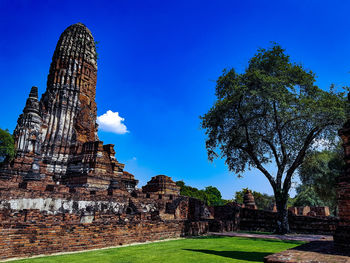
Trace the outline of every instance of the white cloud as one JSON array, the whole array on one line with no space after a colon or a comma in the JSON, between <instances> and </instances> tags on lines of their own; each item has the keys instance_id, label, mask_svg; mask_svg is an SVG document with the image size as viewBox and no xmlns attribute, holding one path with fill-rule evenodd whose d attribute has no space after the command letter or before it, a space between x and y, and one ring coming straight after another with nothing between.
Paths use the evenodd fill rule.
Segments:
<instances>
[{"instance_id":1,"label":"white cloud","mask_svg":"<svg viewBox=\"0 0 350 263\"><path fill-rule=\"evenodd\" d=\"M99 124L99 128L104 131L111 132L118 134L124 134L129 132L127 129L126 125L123 123L125 119L120 116L119 117L119 112L114 112L110 110L107 111L107 112L102 115L97 117L97 123Z\"/></svg>"}]
</instances>

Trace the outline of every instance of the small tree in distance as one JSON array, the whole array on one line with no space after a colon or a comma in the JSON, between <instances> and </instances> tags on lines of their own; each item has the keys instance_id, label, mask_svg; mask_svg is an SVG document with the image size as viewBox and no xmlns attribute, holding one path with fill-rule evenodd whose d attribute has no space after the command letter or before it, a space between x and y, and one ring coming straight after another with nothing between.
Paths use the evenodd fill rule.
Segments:
<instances>
[{"instance_id":1,"label":"small tree in distance","mask_svg":"<svg viewBox=\"0 0 350 263\"><path fill-rule=\"evenodd\" d=\"M275 44L270 49L259 49L256 55L250 59L249 64L244 73L240 74L233 69L224 71L217 81L216 92L217 100L212 108L206 114L201 117L201 124L207 135L206 146L209 160L219 157L224 158L229 170L239 174L243 173L247 168L257 168L267 178L273 189L278 213L278 224L276 232L283 234L289 232L287 205L292 178L296 170L302 163L306 154L315 146L315 140L334 142L338 129L345 119L346 98L344 92L337 93L332 87L329 91L325 91L314 85L315 76L312 71L304 69L302 65L292 63L289 57L279 45ZM273 174L267 170L265 165L273 161L277 167L277 172Z\"/></svg>"},{"instance_id":2,"label":"small tree in distance","mask_svg":"<svg viewBox=\"0 0 350 263\"><path fill-rule=\"evenodd\" d=\"M220 192L216 187L210 186L209 186L202 190L197 189L197 188L186 185L183 181L178 181L177 180L176 185L180 187L180 193L181 195L195 198L201 200L210 206L219 206L224 204L226 200L223 200Z\"/></svg>"},{"instance_id":3,"label":"small tree in distance","mask_svg":"<svg viewBox=\"0 0 350 263\"><path fill-rule=\"evenodd\" d=\"M0 164L6 161L6 162L10 161L14 158L15 154L14 140L12 135L10 134L8 130L4 130L0 128Z\"/></svg>"},{"instance_id":4,"label":"small tree in distance","mask_svg":"<svg viewBox=\"0 0 350 263\"><path fill-rule=\"evenodd\" d=\"M301 183L296 189L297 193L294 205L297 206L328 206L335 215L336 213L337 200L336 195L336 178L341 172L345 164L343 160L343 149L339 145L332 151L326 150L313 152L306 156L304 162L299 168L299 172L298 172Z\"/></svg>"}]
</instances>

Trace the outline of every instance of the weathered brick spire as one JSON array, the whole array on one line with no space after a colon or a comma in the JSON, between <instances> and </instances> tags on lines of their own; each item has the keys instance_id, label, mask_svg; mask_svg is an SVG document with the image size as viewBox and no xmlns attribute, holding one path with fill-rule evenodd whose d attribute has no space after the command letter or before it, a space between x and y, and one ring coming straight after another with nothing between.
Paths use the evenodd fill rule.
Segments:
<instances>
[{"instance_id":1,"label":"weathered brick spire","mask_svg":"<svg viewBox=\"0 0 350 263\"><path fill-rule=\"evenodd\" d=\"M97 73L97 57L94 39L89 29L81 23L77 23L68 27L61 35L55 49L51 64L47 82L47 90L43 95L41 101L41 108L44 125L43 126L43 136L42 153L43 159L48 165L48 169L56 174L62 174L66 172L69 155L80 151L83 143L90 141L97 141L96 108L95 98Z\"/></svg>"},{"instance_id":2,"label":"weathered brick spire","mask_svg":"<svg viewBox=\"0 0 350 263\"><path fill-rule=\"evenodd\" d=\"M24 180L41 180L39 163L41 159L41 142L42 138L41 133L42 117L41 119L38 97L38 87L32 87L22 114L19 116L14 134L16 153L16 158L13 163L11 169L6 168L1 170L2 175L0 177L12 177L9 175L17 174L22 176Z\"/></svg>"},{"instance_id":3,"label":"weathered brick spire","mask_svg":"<svg viewBox=\"0 0 350 263\"><path fill-rule=\"evenodd\" d=\"M23 157L28 154L35 155L33 154L40 155L41 151L40 147L41 141L40 133L40 129L42 121L39 111L38 91L38 87L32 87L24 109L22 114L19 116L14 134L15 139L16 143L16 148L17 156Z\"/></svg>"}]
</instances>

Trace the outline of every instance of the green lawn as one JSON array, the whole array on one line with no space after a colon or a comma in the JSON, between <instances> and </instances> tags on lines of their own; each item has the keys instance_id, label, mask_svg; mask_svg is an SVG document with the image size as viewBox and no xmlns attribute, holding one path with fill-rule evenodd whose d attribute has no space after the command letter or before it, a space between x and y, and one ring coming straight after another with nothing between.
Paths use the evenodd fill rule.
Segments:
<instances>
[{"instance_id":1,"label":"green lawn","mask_svg":"<svg viewBox=\"0 0 350 263\"><path fill-rule=\"evenodd\" d=\"M109 249L74 254L46 257L16 261L17 263L22 262L46 263L55 262L84 263L82 262L125 263L149 263L147 262L158 263L199 262L256 262L262 262L264 257L270 254L282 251L302 244L302 242L288 241L282 241L266 239L260 239L233 237L202 237L200 238L192 238L168 241L139 245Z\"/></svg>"}]
</instances>

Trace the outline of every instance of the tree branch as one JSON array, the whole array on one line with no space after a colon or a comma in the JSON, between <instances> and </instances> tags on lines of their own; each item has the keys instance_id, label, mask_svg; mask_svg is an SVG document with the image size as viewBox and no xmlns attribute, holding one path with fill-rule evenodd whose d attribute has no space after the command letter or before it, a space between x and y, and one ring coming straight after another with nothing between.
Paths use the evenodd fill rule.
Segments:
<instances>
[{"instance_id":1,"label":"tree branch","mask_svg":"<svg viewBox=\"0 0 350 263\"><path fill-rule=\"evenodd\" d=\"M241 147L241 149L247 153L251 158L254 162L256 166L256 168L262 172L269 181L274 190L275 190L276 186L276 184L273 177L271 175L262 165L261 163L256 156L252 150L245 147Z\"/></svg>"},{"instance_id":2,"label":"tree branch","mask_svg":"<svg viewBox=\"0 0 350 263\"><path fill-rule=\"evenodd\" d=\"M238 106L237 111L242 121L245 131L246 139L248 147L239 147L243 150L249 155L254 162L257 168L258 169L262 172L269 181L272 187L275 188L276 186L274 179L268 171L264 168L259 160L255 154L254 155L253 149L252 142L251 144L248 128L247 123L244 118L242 114L240 112Z\"/></svg>"},{"instance_id":3,"label":"tree branch","mask_svg":"<svg viewBox=\"0 0 350 263\"><path fill-rule=\"evenodd\" d=\"M281 183L284 170L287 163L287 155L283 140L282 133L282 129L281 131L280 124L278 118L277 110L276 106L276 102L274 101L273 103L274 117L276 128L282 153L282 162L280 166L278 168L278 172L276 178L276 182L279 189L281 187Z\"/></svg>"},{"instance_id":4,"label":"tree branch","mask_svg":"<svg viewBox=\"0 0 350 263\"><path fill-rule=\"evenodd\" d=\"M266 143L271 149L275 158L276 163L278 167L279 169L281 164L280 162L277 151L275 147L270 141L266 139L262 139L262 141Z\"/></svg>"},{"instance_id":5,"label":"tree branch","mask_svg":"<svg viewBox=\"0 0 350 263\"><path fill-rule=\"evenodd\" d=\"M288 170L286 176L285 181L284 179L283 190L284 192L288 192L291 184L291 179L295 171L301 164L306 154L306 152L308 148L314 139L322 132L324 128L330 125L335 124L333 123L328 123L321 126L318 126L311 130L305 140L304 143L303 147L302 147L294 161Z\"/></svg>"}]
</instances>

